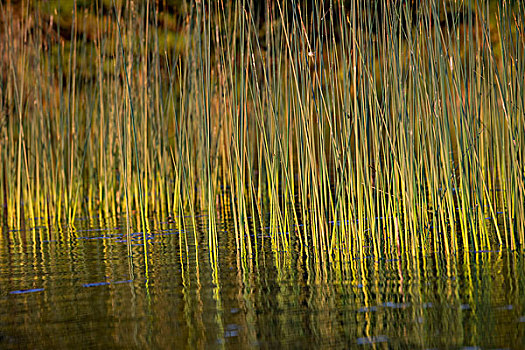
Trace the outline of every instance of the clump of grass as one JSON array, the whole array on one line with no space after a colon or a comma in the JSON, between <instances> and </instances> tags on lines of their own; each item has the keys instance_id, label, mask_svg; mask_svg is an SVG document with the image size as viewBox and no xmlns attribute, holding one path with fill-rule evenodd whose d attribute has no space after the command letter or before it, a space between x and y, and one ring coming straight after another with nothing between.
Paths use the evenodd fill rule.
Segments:
<instances>
[{"instance_id":1,"label":"clump of grass","mask_svg":"<svg viewBox=\"0 0 525 350\"><path fill-rule=\"evenodd\" d=\"M522 25L525 13L523 3L461 2L351 1L269 2L262 8L248 0L232 2L185 2L178 14L171 15L155 2L74 5L70 13L60 13L61 9L23 2L17 7L1 4L1 46L1 131L3 222L14 228L43 216L50 225L65 221L71 226L78 211L98 211L105 217L140 212L142 229L147 231L146 217L154 212L175 216L190 213L194 229L196 213L207 212L211 261L217 261L217 215L230 217L241 255L253 255L268 233L274 250L287 250L295 244L322 262L363 254L417 256L428 251L478 250L501 244L514 250L524 244L525 212L524 121L525 36Z\"/></svg>"}]
</instances>

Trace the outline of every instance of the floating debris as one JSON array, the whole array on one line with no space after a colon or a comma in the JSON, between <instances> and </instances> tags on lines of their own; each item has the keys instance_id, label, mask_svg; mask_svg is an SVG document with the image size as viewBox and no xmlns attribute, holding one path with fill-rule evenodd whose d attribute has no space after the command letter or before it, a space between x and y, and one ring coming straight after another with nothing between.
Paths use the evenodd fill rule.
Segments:
<instances>
[{"instance_id":1,"label":"floating debris","mask_svg":"<svg viewBox=\"0 0 525 350\"><path fill-rule=\"evenodd\" d=\"M388 342L388 337L384 335L379 335L377 336L367 337L363 337L357 338L357 344L360 345L367 345L379 343Z\"/></svg>"},{"instance_id":2,"label":"floating debris","mask_svg":"<svg viewBox=\"0 0 525 350\"><path fill-rule=\"evenodd\" d=\"M110 282L99 282L95 283L91 283L83 284L82 287L94 287L99 286L110 285Z\"/></svg>"},{"instance_id":3,"label":"floating debris","mask_svg":"<svg viewBox=\"0 0 525 350\"><path fill-rule=\"evenodd\" d=\"M19 290L12 291L8 294L23 294L39 292L44 291L44 288L33 288L35 289L31 289Z\"/></svg>"}]
</instances>

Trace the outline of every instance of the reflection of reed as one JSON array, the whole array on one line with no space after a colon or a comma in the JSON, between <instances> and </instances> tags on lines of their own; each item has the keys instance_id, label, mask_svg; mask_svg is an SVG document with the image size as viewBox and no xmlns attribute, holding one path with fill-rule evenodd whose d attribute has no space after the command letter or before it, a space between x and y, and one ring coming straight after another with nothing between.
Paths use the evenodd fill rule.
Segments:
<instances>
[{"instance_id":1,"label":"reflection of reed","mask_svg":"<svg viewBox=\"0 0 525 350\"><path fill-rule=\"evenodd\" d=\"M510 347L521 342L523 335L520 322L523 312L520 288L524 281L522 255L518 252L480 250L448 255L442 253L420 254L414 257L404 254L379 258L371 254L373 247L365 249L362 256L339 254L334 263L323 264L314 258L313 247L302 251L298 239L290 241L290 248L287 252L272 250L272 240L266 239L256 255L248 256L235 248L235 232L231 222L218 222L219 227L231 227L218 232L217 253L209 254L206 229L207 218L195 218L200 245L195 244L191 224L161 222L154 217L149 223L149 283L146 285L140 233L133 233L133 261L134 281L125 280L129 277L124 217L119 222L113 217L91 217L77 221L75 228L52 232L40 230L33 236L25 232L12 232L0 240L0 283L13 291L38 291L11 294L0 300L0 306L24 317L23 322L10 320L11 315L0 314L0 322L6 325L2 331L12 335L14 328L46 345L111 344L121 346L146 347L151 344L163 348L172 346L193 348L221 346L230 347L349 347L364 345L380 348L450 348L475 344L482 347ZM139 214L132 217L132 227L141 223ZM65 246L69 248L66 255L61 248Z\"/></svg>"}]
</instances>

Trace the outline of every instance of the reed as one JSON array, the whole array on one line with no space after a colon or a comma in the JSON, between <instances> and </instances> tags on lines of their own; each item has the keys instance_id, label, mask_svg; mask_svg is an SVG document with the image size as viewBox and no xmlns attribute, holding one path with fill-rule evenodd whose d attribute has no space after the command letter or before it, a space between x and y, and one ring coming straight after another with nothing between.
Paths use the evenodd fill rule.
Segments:
<instances>
[{"instance_id":1,"label":"reed","mask_svg":"<svg viewBox=\"0 0 525 350\"><path fill-rule=\"evenodd\" d=\"M8 227L73 224L78 212L98 211L108 216L139 214L145 238L148 215L191 216L195 244L209 244L211 261L217 261L217 215L230 217L239 251L243 256L255 255L268 235L273 250L299 248L323 264L359 255L416 257L434 250L450 255L460 250L479 250L497 246L518 250L525 241L525 131L525 34L525 6L520 2L466 1L326 1L290 2L278 0L261 5L252 1L185 1L173 13L158 2L114 2L97 1L88 5L23 1L17 5L1 3L0 130L2 221ZM198 241L196 216L207 213L205 242Z\"/></svg>"}]
</instances>

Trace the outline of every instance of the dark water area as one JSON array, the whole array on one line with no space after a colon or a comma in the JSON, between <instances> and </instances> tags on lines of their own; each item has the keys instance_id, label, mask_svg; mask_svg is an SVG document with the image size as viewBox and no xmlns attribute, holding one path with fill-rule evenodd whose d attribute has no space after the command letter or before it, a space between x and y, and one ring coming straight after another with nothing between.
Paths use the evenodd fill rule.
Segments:
<instances>
[{"instance_id":1,"label":"dark water area","mask_svg":"<svg viewBox=\"0 0 525 350\"><path fill-rule=\"evenodd\" d=\"M0 237L0 349L148 348L169 349L257 348L434 349L519 349L525 347L525 269L523 252L495 251L466 252L447 257L440 253L415 258L401 257L377 259L372 255L329 264L321 263L292 243L288 249L275 249L267 234L260 235L251 256L244 255L238 250L234 232L225 223L219 223L218 248L211 251L208 247L207 216L198 216L195 231L187 217L185 226L160 219L150 219L147 233L147 261L144 254L144 238L140 232L132 231L129 258L124 219L91 217L78 219L73 229L49 229L45 226L25 231L3 231Z\"/></svg>"}]
</instances>

